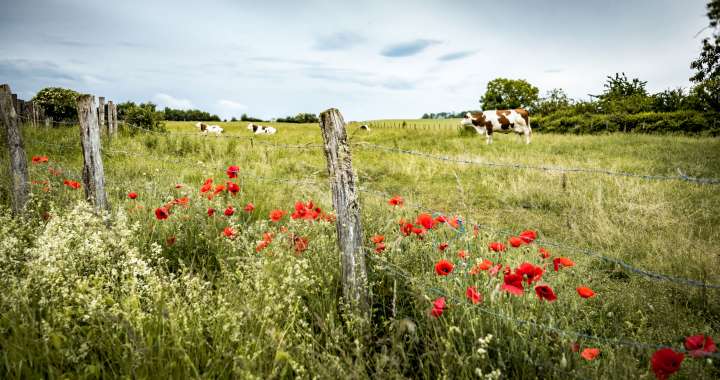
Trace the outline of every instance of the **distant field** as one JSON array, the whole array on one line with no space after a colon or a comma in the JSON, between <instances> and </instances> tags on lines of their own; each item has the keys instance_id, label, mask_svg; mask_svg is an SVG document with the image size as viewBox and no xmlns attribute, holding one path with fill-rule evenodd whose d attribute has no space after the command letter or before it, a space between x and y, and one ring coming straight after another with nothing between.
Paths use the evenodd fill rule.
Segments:
<instances>
[{"instance_id":1,"label":"distant field","mask_svg":"<svg viewBox=\"0 0 720 380\"><path fill-rule=\"evenodd\" d=\"M252 136L244 122L216 123L226 129L224 137L198 135L193 122L168 122L166 135L135 131L104 142L103 157L110 198L115 212L122 211L137 228L126 242L157 272L144 290L132 291L135 282L120 277L120 286L89 282L80 285L69 275L55 279L53 285L84 296L51 295L42 303L26 280L60 261L32 259L55 249L46 239L78 235L68 246L85 246L83 225L71 211L83 192L64 189L61 178L80 180L81 160L77 127L42 129L23 128L27 155L48 155L51 167L65 168L62 177L52 177L44 166L30 165L32 179L56 184L47 193L35 186L34 216L51 209L64 226L48 232L39 220L0 230L8 252L0 262L3 292L0 298L0 371L13 378L45 376L218 377L231 376L269 378L317 375L323 378L468 377L500 370L503 378L636 378L648 375L652 350L574 338L492 316L492 312L584 334L681 348L683 337L702 333L720 338L720 291L654 280L570 249L546 246L554 256L570 257L576 266L555 272L551 261L542 261L534 244L500 254L487 251L489 241L507 241L508 231L536 230L542 239L594 251L644 270L720 285L720 186L677 181L457 163L375 149L365 143L487 163L595 169L663 176L720 177L720 142L718 138L621 134L584 136L535 133L529 146L513 135L496 135L493 145L486 145L484 137L460 135L457 120L368 120L371 131L360 131L356 122L347 127L361 193L365 235L384 234L388 249L369 262L375 311L371 335L359 337L338 310L339 271L332 224L282 221L292 232L309 237L309 250L297 255L283 242L257 254L254 248L264 232L273 231L280 243L284 232L266 219L272 209L292 210L294 202L312 200L328 212L332 208L319 125L270 123L279 130L276 136ZM555 303L539 301L532 290L517 298L499 290L503 276L467 275L468 268L485 258L513 267L527 261L546 268L545 278L559 296ZM424 210L464 218L468 229L462 237L443 227L421 239L401 236L397 222L402 218L413 221L420 211L412 206L421 204ZM465 303L451 302L440 319L428 316L436 287L464 299L465 285L473 283L484 296L483 313ZM227 165L240 166L240 195L205 199L197 192L207 177L223 183ZM687 379L720 377L719 363L687 357L679 374ZM185 195L191 202L166 221L156 221L152 210ZM600 347L602 356L587 362L569 348L576 341L583 347ZM432 266L442 257L454 262L456 270L450 277L437 277ZM7 154L3 149L0 202L8 205ZM399 210L388 205L388 195L401 195L407 204ZM68 261L61 269L74 273L92 273L89 269ZM487 354L478 354L478 339L493 334ZM574 289L584 284L598 294L586 301ZM412 279L383 270L383 261L406 271ZM232 241L220 236L225 226L233 226L239 236ZM101 250L117 237L107 237L83 251ZM153 242L160 247L166 262L150 259ZM232 219L220 215L229 204L238 209ZM256 205L252 214L241 212L247 201ZM467 262L456 256L461 248L470 254ZM208 206L218 210L215 219L206 216ZM126 199L131 190L140 194L136 201ZM88 312L91 299L103 305ZM436 248L442 241L450 244L443 253ZM476 238L470 226L481 224Z\"/></svg>"}]
</instances>

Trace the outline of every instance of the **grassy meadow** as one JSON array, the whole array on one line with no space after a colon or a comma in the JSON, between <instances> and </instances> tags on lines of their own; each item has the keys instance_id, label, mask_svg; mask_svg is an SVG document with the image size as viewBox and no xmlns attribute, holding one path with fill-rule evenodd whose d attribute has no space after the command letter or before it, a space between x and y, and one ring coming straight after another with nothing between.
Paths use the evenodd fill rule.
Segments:
<instances>
[{"instance_id":1,"label":"grassy meadow","mask_svg":"<svg viewBox=\"0 0 720 380\"><path fill-rule=\"evenodd\" d=\"M653 378L649 360L658 345L681 349L685 336L704 334L720 339L720 291L652 279L577 250L589 249L647 271L720 285L720 186L687 182L454 163L375 149L365 143L493 163L601 169L646 174L720 178L720 139L708 137L633 134L559 135L535 131L530 146L514 135L496 135L492 146L483 137L460 134L457 120L383 120L368 122L371 131L361 131L355 121L347 126L360 193L373 312L369 321L350 316L338 298L342 291L334 222L290 219L296 201L311 201L325 212L333 212L319 126L308 124L265 123L279 129L275 136L253 136L242 122L216 123L225 128L225 137L199 136L192 122L168 122L168 134L122 129L118 138L103 140L103 160L112 214L97 216L82 201L84 192L62 185L65 179L81 181L82 159L77 126L46 129L22 128L27 156L46 155L49 163L28 165L34 190L25 219L10 217L7 150L0 157L0 378L472 378ZM469 272L485 259L513 268L525 262L544 268L543 278L516 296L502 290L503 273ZM414 221L420 212L463 218L463 234L442 223L422 236L402 236L399 220ZM720 359L686 357L676 378L720 378ZM226 167L239 165L238 195L223 192L208 200L199 190L207 178L218 184L227 182ZM507 239L529 228L538 232L539 241L512 249ZM550 285L558 297L553 303L539 299L532 288L539 283ZM189 200L172 206L169 219L158 221L153 210L182 197ZM436 276L435 265L442 258L455 265L449 276ZM574 345L601 349L594 361L581 358ZM484 299L475 306L465 298L467 286L475 286ZM445 295L447 306L438 318L429 314L438 296ZM375 254L370 237L383 234L386 250ZM575 265L554 271L552 258L568 257ZM280 222L271 222L267 215L277 208L288 212ZM583 300L575 290L580 286L592 288L596 296ZM498 241L508 245L506 252L491 252L487 244ZM388 198L397 194L405 199L404 207L389 206ZM552 253L548 260L537 254L541 246ZM273 239L258 251L265 232ZM229 205L236 209L232 216L222 215ZM307 249L298 248L298 238L307 240ZM232 228L233 237L225 237L225 227ZM243 211L249 201L255 210Z\"/></svg>"}]
</instances>

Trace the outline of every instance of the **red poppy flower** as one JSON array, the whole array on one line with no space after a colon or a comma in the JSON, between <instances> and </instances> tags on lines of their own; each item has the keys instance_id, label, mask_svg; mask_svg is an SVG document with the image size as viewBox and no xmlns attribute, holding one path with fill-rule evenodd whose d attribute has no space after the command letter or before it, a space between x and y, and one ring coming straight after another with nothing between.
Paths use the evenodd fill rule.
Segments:
<instances>
[{"instance_id":1,"label":"red poppy flower","mask_svg":"<svg viewBox=\"0 0 720 380\"><path fill-rule=\"evenodd\" d=\"M460 222L461 224L461 220L459 217L455 216L448 222L450 226L456 229L459 228Z\"/></svg>"},{"instance_id":2,"label":"red poppy flower","mask_svg":"<svg viewBox=\"0 0 720 380\"><path fill-rule=\"evenodd\" d=\"M255 249L257 253L261 251L268 246L270 242L269 242L265 240L261 240L263 241L259 241Z\"/></svg>"},{"instance_id":3,"label":"red poppy flower","mask_svg":"<svg viewBox=\"0 0 720 380\"><path fill-rule=\"evenodd\" d=\"M267 241L268 243L272 242L273 238L274 238L274 234L269 232L264 232L263 235L262 240Z\"/></svg>"},{"instance_id":4,"label":"red poppy flower","mask_svg":"<svg viewBox=\"0 0 720 380\"><path fill-rule=\"evenodd\" d=\"M412 223L408 223L403 220L401 220L400 223L400 227L401 233L405 236L409 236L413 231L413 227L414 227Z\"/></svg>"},{"instance_id":5,"label":"red poppy flower","mask_svg":"<svg viewBox=\"0 0 720 380\"><path fill-rule=\"evenodd\" d=\"M297 236L293 238L295 251L297 253L301 253L307 249L308 247L308 238L304 237L297 237Z\"/></svg>"},{"instance_id":6,"label":"red poppy flower","mask_svg":"<svg viewBox=\"0 0 720 380\"><path fill-rule=\"evenodd\" d=\"M487 259L483 259L483 261L482 262L475 265L470 269L469 274L474 275L475 275L483 271L487 270L491 268L493 263Z\"/></svg>"},{"instance_id":7,"label":"red poppy flower","mask_svg":"<svg viewBox=\"0 0 720 380\"><path fill-rule=\"evenodd\" d=\"M525 262L518 267L515 272L523 277L528 284L530 284L539 280L540 280L544 272L544 271L541 267L535 266L529 263Z\"/></svg>"},{"instance_id":8,"label":"red poppy flower","mask_svg":"<svg viewBox=\"0 0 720 380\"><path fill-rule=\"evenodd\" d=\"M440 244L439 244L438 248L441 252L448 248L448 243L444 242Z\"/></svg>"},{"instance_id":9,"label":"red poppy flower","mask_svg":"<svg viewBox=\"0 0 720 380\"><path fill-rule=\"evenodd\" d=\"M47 163L48 161L48 157L46 156L33 156L32 159L32 163L34 164Z\"/></svg>"},{"instance_id":10,"label":"red poppy flower","mask_svg":"<svg viewBox=\"0 0 720 380\"><path fill-rule=\"evenodd\" d=\"M594 296L595 294L595 292L589 288L587 287L581 286L583 287L577 287L576 289L579 295L583 298L590 298Z\"/></svg>"},{"instance_id":11,"label":"red poppy flower","mask_svg":"<svg viewBox=\"0 0 720 380\"><path fill-rule=\"evenodd\" d=\"M279 222L283 217L286 213L284 210L280 210L276 209L277 210L273 210L269 213L269 217L272 222Z\"/></svg>"},{"instance_id":12,"label":"red poppy flower","mask_svg":"<svg viewBox=\"0 0 720 380\"><path fill-rule=\"evenodd\" d=\"M225 209L224 214L224 215L229 217L233 215L235 211L235 209L231 206L229 206Z\"/></svg>"},{"instance_id":13,"label":"red poppy flower","mask_svg":"<svg viewBox=\"0 0 720 380\"><path fill-rule=\"evenodd\" d=\"M443 312L446 306L446 302L444 297L439 297L433 302L433 306L431 310L431 315L436 318L437 318L442 315Z\"/></svg>"},{"instance_id":14,"label":"red poppy flower","mask_svg":"<svg viewBox=\"0 0 720 380\"><path fill-rule=\"evenodd\" d=\"M386 245L384 243L380 242L381 243L377 243L375 248L375 252L379 254L380 253L381 253L386 249Z\"/></svg>"},{"instance_id":15,"label":"red poppy flower","mask_svg":"<svg viewBox=\"0 0 720 380\"><path fill-rule=\"evenodd\" d=\"M528 244L533 242L537 237L537 233L535 231L531 230L524 230L519 236L519 238L523 240L524 242Z\"/></svg>"},{"instance_id":16,"label":"red poppy flower","mask_svg":"<svg viewBox=\"0 0 720 380\"><path fill-rule=\"evenodd\" d=\"M184 187L184 185L182 184L176 184L175 187L177 189Z\"/></svg>"},{"instance_id":17,"label":"red poppy flower","mask_svg":"<svg viewBox=\"0 0 720 380\"><path fill-rule=\"evenodd\" d=\"M508 240L511 246L516 248L524 244L525 242L524 240L518 237L512 236L514 237L510 237L509 240Z\"/></svg>"},{"instance_id":18,"label":"red poppy flower","mask_svg":"<svg viewBox=\"0 0 720 380\"><path fill-rule=\"evenodd\" d=\"M169 216L169 210L165 207L160 207L155 210L155 215L158 220L164 220L168 218Z\"/></svg>"},{"instance_id":19,"label":"red poppy flower","mask_svg":"<svg viewBox=\"0 0 720 380\"><path fill-rule=\"evenodd\" d=\"M128 198L132 199L136 199L138 196L139 195L135 192L132 192L128 193Z\"/></svg>"},{"instance_id":20,"label":"red poppy flower","mask_svg":"<svg viewBox=\"0 0 720 380\"><path fill-rule=\"evenodd\" d=\"M492 242L488 246L491 251L500 252L502 252L506 250L506 246L502 243L498 242Z\"/></svg>"},{"instance_id":21,"label":"red poppy flower","mask_svg":"<svg viewBox=\"0 0 720 380\"><path fill-rule=\"evenodd\" d=\"M580 356L586 360L590 361L595 359L600 353L600 350L597 348L586 348L581 352Z\"/></svg>"},{"instance_id":22,"label":"red poppy flower","mask_svg":"<svg viewBox=\"0 0 720 380\"><path fill-rule=\"evenodd\" d=\"M255 207L253 203L247 203L244 208L244 211L250 213L254 211Z\"/></svg>"},{"instance_id":23,"label":"red poppy flower","mask_svg":"<svg viewBox=\"0 0 720 380\"><path fill-rule=\"evenodd\" d=\"M384 242L385 237L382 235L374 235L371 239L372 242L377 244L380 243Z\"/></svg>"},{"instance_id":24,"label":"red poppy flower","mask_svg":"<svg viewBox=\"0 0 720 380\"><path fill-rule=\"evenodd\" d=\"M388 202L389 205L394 206L403 206L404 201L402 197L400 196L393 196Z\"/></svg>"},{"instance_id":25,"label":"red poppy flower","mask_svg":"<svg viewBox=\"0 0 720 380\"><path fill-rule=\"evenodd\" d=\"M541 247L540 249L539 247L539 252L540 256L544 259L546 259L550 257L550 252L546 250L547 249Z\"/></svg>"},{"instance_id":26,"label":"red poppy flower","mask_svg":"<svg viewBox=\"0 0 720 380\"><path fill-rule=\"evenodd\" d=\"M236 195L240 190L240 186L233 182L227 182L227 188L230 193L232 193L232 195Z\"/></svg>"},{"instance_id":27,"label":"red poppy flower","mask_svg":"<svg viewBox=\"0 0 720 380\"><path fill-rule=\"evenodd\" d=\"M189 202L189 198L185 197L181 197L183 198L179 198L172 201L173 204L182 205L187 205Z\"/></svg>"},{"instance_id":28,"label":"red poppy flower","mask_svg":"<svg viewBox=\"0 0 720 380\"><path fill-rule=\"evenodd\" d=\"M557 258L553 259L554 270L557 272L560 268L565 267L569 267L574 266L574 262L568 258L562 257Z\"/></svg>"},{"instance_id":29,"label":"red poppy flower","mask_svg":"<svg viewBox=\"0 0 720 380\"><path fill-rule=\"evenodd\" d=\"M238 166L236 166L232 165L234 166L229 166L226 171L226 175L227 174L229 178L237 178L239 170L240 170Z\"/></svg>"},{"instance_id":30,"label":"red poppy flower","mask_svg":"<svg viewBox=\"0 0 720 380\"><path fill-rule=\"evenodd\" d=\"M423 235L428 231L421 227L413 227L412 230L413 233L417 235L421 240Z\"/></svg>"},{"instance_id":31,"label":"red poppy flower","mask_svg":"<svg viewBox=\"0 0 720 380\"><path fill-rule=\"evenodd\" d=\"M684 354L678 353L669 348L663 348L656 351L651 358L651 367L657 379L664 380L679 370L684 358Z\"/></svg>"},{"instance_id":32,"label":"red poppy flower","mask_svg":"<svg viewBox=\"0 0 720 380\"><path fill-rule=\"evenodd\" d=\"M213 188L212 181L213 180L209 179L210 182L205 181L207 182L200 188L200 192L203 193L209 192Z\"/></svg>"},{"instance_id":33,"label":"red poppy flower","mask_svg":"<svg viewBox=\"0 0 720 380\"><path fill-rule=\"evenodd\" d=\"M435 218L435 222L439 224L443 224L447 222L447 218L445 216L441 215Z\"/></svg>"},{"instance_id":34,"label":"red poppy flower","mask_svg":"<svg viewBox=\"0 0 720 380\"><path fill-rule=\"evenodd\" d=\"M701 335L694 335L686 338L684 343L686 350L688 350L691 356L695 357L699 357L707 355L717 351L716 346L711 336Z\"/></svg>"},{"instance_id":35,"label":"red poppy flower","mask_svg":"<svg viewBox=\"0 0 720 380\"><path fill-rule=\"evenodd\" d=\"M423 213L419 215L418 216L416 220L416 224L422 226L426 229L432 229L435 225L435 221L430 214L424 213Z\"/></svg>"},{"instance_id":36,"label":"red poppy flower","mask_svg":"<svg viewBox=\"0 0 720 380\"><path fill-rule=\"evenodd\" d=\"M454 265L450 262L446 260L442 259L436 263L435 268L436 274L440 276L447 276L453 271Z\"/></svg>"},{"instance_id":37,"label":"red poppy flower","mask_svg":"<svg viewBox=\"0 0 720 380\"><path fill-rule=\"evenodd\" d=\"M207 215L209 216L213 216L215 212L216 211L212 208L208 208L207 211Z\"/></svg>"},{"instance_id":38,"label":"red poppy flower","mask_svg":"<svg viewBox=\"0 0 720 380\"><path fill-rule=\"evenodd\" d=\"M213 195L216 195L224 191L225 191L226 187L224 185L220 184L219 184L215 186L215 191L214 189Z\"/></svg>"},{"instance_id":39,"label":"red poppy flower","mask_svg":"<svg viewBox=\"0 0 720 380\"><path fill-rule=\"evenodd\" d=\"M482 301L482 297L480 293L479 294L475 286L468 286L466 290L466 296L473 304L477 304Z\"/></svg>"},{"instance_id":40,"label":"red poppy flower","mask_svg":"<svg viewBox=\"0 0 720 380\"><path fill-rule=\"evenodd\" d=\"M457 255L460 259L464 260L466 259L468 255L466 251L464 250L459 250Z\"/></svg>"},{"instance_id":41,"label":"red poppy flower","mask_svg":"<svg viewBox=\"0 0 720 380\"><path fill-rule=\"evenodd\" d=\"M80 188L81 186L82 185L78 182L66 179L66 180L63 181L64 185L65 185L75 190Z\"/></svg>"},{"instance_id":42,"label":"red poppy flower","mask_svg":"<svg viewBox=\"0 0 720 380\"><path fill-rule=\"evenodd\" d=\"M547 285L539 285L535 287L535 291L537 295L540 299L542 299L546 300L550 302L554 301L558 298L557 297L553 290Z\"/></svg>"},{"instance_id":43,"label":"red poppy flower","mask_svg":"<svg viewBox=\"0 0 720 380\"><path fill-rule=\"evenodd\" d=\"M171 246L175 244L176 240L176 238L175 236L171 236L166 239L166 244L167 246Z\"/></svg>"},{"instance_id":44,"label":"red poppy flower","mask_svg":"<svg viewBox=\"0 0 720 380\"><path fill-rule=\"evenodd\" d=\"M233 238L235 234L235 232L232 227L226 227L225 229L224 227L223 234L228 238Z\"/></svg>"},{"instance_id":45,"label":"red poppy flower","mask_svg":"<svg viewBox=\"0 0 720 380\"><path fill-rule=\"evenodd\" d=\"M510 293L518 296L523 294L522 276L515 273L504 274L504 283L501 287L501 289Z\"/></svg>"}]
</instances>

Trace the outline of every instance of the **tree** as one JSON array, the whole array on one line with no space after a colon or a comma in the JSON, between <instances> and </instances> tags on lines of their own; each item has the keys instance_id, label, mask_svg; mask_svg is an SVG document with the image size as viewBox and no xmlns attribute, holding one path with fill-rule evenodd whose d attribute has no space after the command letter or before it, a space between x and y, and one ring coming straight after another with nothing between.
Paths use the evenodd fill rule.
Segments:
<instances>
[{"instance_id":1,"label":"tree","mask_svg":"<svg viewBox=\"0 0 720 380\"><path fill-rule=\"evenodd\" d=\"M521 79L514 80L503 78L496 78L488 83L486 91L479 101L484 110L494 109L531 108L538 99L539 89L533 86L525 80Z\"/></svg>"},{"instance_id":2,"label":"tree","mask_svg":"<svg viewBox=\"0 0 720 380\"><path fill-rule=\"evenodd\" d=\"M649 111L653 100L649 97L645 88L647 81L642 81L637 78L629 80L624 72L622 73L616 73L615 76L607 76L607 80L604 85L605 89L604 93L600 95L592 96L598 99L601 110L605 113L636 113Z\"/></svg>"},{"instance_id":3,"label":"tree","mask_svg":"<svg viewBox=\"0 0 720 380\"><path fill-rule=\"evenodd\" d=\"M686 96L682 88L678 88L674 90L669 89L652 95L652 111L659 112L671 112L680 110L685 108Z\"/></svg>"},{"instance_id":4,"label":"tree","mask_svg":"<svg viewBox=\"0 0 720 380\"><path fill-rule=\"evenodd\" d=\"M130 107L125 108L125 120L129 125L155 131L165 131L165 127L161 117L162 113L155 111L155 105L151 103L145 103L147 104L133 105ZM129 130L133 133L137 131L134 127Z\"/></svg>"},{"instance_id":5,"label":"tree","mask_svg":"<svg viewBox=\"0 0 720 380\"><path fill-rule=\"evenodd\" d=\"M712 31L711 36L707 37L702 40L702 50L699 58L693 61L690 66L697 72L689 79L697 84L692 92L712 110L720 111L720 0L710 0L707 6L707 15L709 19L709 27Z\"/></svg>"},{"instance_id":6,"label":"tree","mask_svg":"<svg viewBox=\"0 0 720 380\"><path fill-rule=\"evenodd\" d=\"M77 98L79 94L74 90L57 87L48 87L39 91L32 100L40 105L44 108L46 115L51 117L57 121L72 121L77 120Z\"/></svg>"},{"instance_id":7,"label":"tree","mask_svg":"<svg viewBox=\"0 0 720 380\"><path fill-rule=\"evenodd\" d=\"M547 92L545 97L538 100L533 108L535 114L547 115L571 107L573 103L572 101L563 90L558 87Z\"/></svg>"}]
</instances>

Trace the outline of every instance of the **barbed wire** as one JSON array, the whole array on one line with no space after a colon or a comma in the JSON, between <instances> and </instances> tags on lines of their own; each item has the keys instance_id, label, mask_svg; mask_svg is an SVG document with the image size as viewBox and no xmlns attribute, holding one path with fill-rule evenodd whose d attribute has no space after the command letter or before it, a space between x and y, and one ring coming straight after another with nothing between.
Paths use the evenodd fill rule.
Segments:
<instances>
[{"instance_id":1,"label":"barbed wire","mask_svg":"<svg viewBox=\"0 0 720 380\"><path fill-rule=\"evenodd\" d=\"M530 320L520 319L501 313L493 311L479 304L471 304L469 306L474 308L482 313L497 318L512 322L518 325L525 325L542 330L551 331L560 335L591 340L596 341L615 346L622 346L655 350L663 348L671 348L676 351L688 353L686 349L678 349L675 347L666 345L645 343L625 338L612 338L563 329L558 327L540 323ZM374 254L374 250L369 247L362 247L366 257L383 265L383 268L403 278L412 283L416 281L413 277L400 267L392 263L386 259L381 259L380 255ZM448 299L458 304L467 304L466 300L449 293L437 287L432 286L425 288L426 293L431 292ZM720 358L720 353L708 353L706 356Z\"/></svg>"},{"instance_id":2,"label":"barbed wire","mask_svg":"<svg viewBox=\"0 0 720 380\"><path fill-rule=\"evenodd\" d=\"M606 169L590 168L572 168L545 166L541 166L513 163L503 163L456 158L447 156L438 155L412 150L403 149L375 144L367 142L355 142L350 145L362 148L366 147L371 149L417 156L435 160L464 164L471 164L492 167L497 167L519 169L539 170L552 172L579 173L588 173L601 174L613 176L638 178L648 180L678 180L696 183L713 185L720 184L720 179L716 178L708 178L692 177L682 173L678 167L679 175L674 176L666 175L654 175L615 171Z\"/></svg>"},{"instance_id":3,"label":"barbed wire","mask_svg":"<svg viewBox=\"0 0 720 380\"><path fill-rule=\"evenodd\" d=\"M534 240L539 244L558 248L596 258L620 266L629 271L647 278L656 280L669 282L687 286L709 289L720 289L720 285L716 284L708 284L702 281L663 274L636 267L620 259L607 256L600 252L586 248L582 248L558 242L541 239ZM495 234L500 234L511 235L512 231L506 230L468 221L463 224L477 227ZM388 199L394 195L387 192L370 189L363 187L359 187L359 191ZM441 211L437 211L417 203L405 201L404 203L416 209L431 212L434 214L447 215Z\"/></svg>"}]
</instances>

